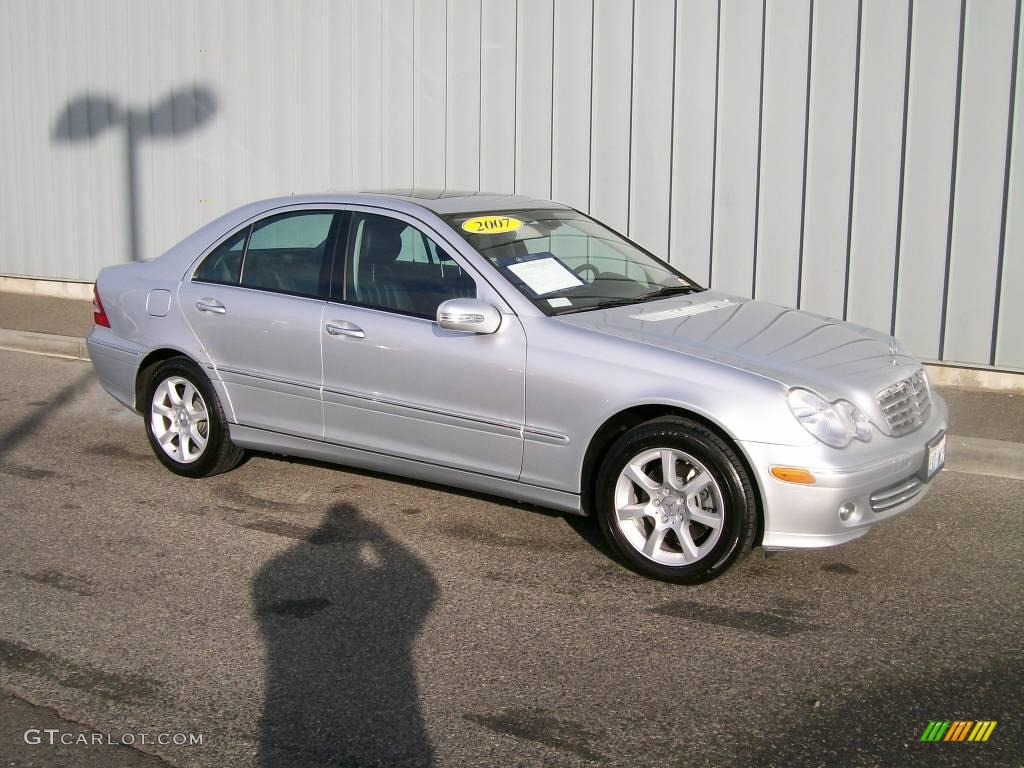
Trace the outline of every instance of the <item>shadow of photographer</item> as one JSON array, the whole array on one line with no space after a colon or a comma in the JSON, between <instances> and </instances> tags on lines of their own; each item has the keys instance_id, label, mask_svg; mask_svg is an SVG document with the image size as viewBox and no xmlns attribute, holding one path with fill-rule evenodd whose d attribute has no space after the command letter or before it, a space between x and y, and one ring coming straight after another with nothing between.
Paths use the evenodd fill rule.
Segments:
<instances>
[{"instance_id":1,"label":"shadow of photographer","mask_svg":"<svg viewBox=\"0 0 1024 768\"><path fill-rule=\"evenodd\" d=\"M353 507L342 504L332 507L314 533L267 563L252 581L252 596L266 649L265 704L261 727L260 765L266 767L310 765L431 765L432 748L419 711L417 681L412 657L414 641L436 598L438 585L423 562Z\"/></svg>"}]
</instances>

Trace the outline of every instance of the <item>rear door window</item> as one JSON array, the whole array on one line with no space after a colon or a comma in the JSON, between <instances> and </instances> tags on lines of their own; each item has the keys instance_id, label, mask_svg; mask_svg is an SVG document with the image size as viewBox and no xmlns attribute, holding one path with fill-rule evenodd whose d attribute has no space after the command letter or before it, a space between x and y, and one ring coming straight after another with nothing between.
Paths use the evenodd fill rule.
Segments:
<instances>
[{"instance_id":1,"label":"rear door window","mask_svg":"<svg viewBox=\"0 0 1024 768\"><path fill-rule=\"evenodd\" d=\"M334 231L337 214L323 211L302 211L279 215L254 224L243 259L240 283L243 287L314 297L324 296L329 274Z\"/></svg>"}]
</instances>

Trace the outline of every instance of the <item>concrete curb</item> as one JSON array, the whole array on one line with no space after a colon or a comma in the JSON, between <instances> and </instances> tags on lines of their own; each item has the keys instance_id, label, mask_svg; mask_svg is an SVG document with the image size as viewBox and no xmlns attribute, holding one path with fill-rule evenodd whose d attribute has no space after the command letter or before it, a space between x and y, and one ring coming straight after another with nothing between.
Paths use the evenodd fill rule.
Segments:
<instances>
[{"instance_id":1,"label":"concrete curb","mask_svg":"<svg viewBox=\"0 0 1024 768\"><path fill-rule=\"evenodd\" d=\"M970 474L1024 480L1024 443L995 440L984 438L952 435L948 435L946 470Z\"/></svg>"},{"instance_id":2,"label":"concrete curb","mask_svg":"<svg viewBox=\"0 0 1024 768\"><path fill-rule=\"evenodd\" d=\"M86 361L90 359L84 338L64 336L60 335L16 330L0 329L0 349L38 354Z\"/></svg>"},{"instance_id":3,"label":"concrete curb","mask_svg":"<svg viewBox=\"0 0 1024 768\"><path fill-rule=\"evenodd\" d=\"M997 392L1024 392L1024 373L976 368L971 368L928 363L924 365L932 385L940 386L959 387Z\"/></svg>"},{"instance_id":4,"label":"concrete curb","mask_svg":"<svg viewBox=\"0 0 1024 768\"><path fill-rule=\"evenodd\" d=\"M77 300L91 300L93 295L93 283L67 280L52 280L0 275L0 291L26 295L34 295Z\"/></svg>"}]
</instances>

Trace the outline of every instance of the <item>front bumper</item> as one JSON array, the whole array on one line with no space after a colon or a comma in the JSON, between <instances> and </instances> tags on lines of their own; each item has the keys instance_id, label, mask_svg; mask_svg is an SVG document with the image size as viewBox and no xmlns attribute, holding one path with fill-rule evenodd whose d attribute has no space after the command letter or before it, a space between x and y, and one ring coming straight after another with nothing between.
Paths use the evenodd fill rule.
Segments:
<instances>
[{"instance_id":1,"label":"front bumper","mask_svg":"<svg viewBox=\"0 0 1024 768\"><path fill-rule=\"evenodd\" d=\"M901 438L891 438L876 432L871 443L853 443L843 450L832 449L822 444L802 447L746 442L742 446L758 477L764 508L764 530L761 544L767 549L828 547L851 541L863 535L875 524L905 512L924 498L931 485L918 477L926 456L928 443L946 430L948 413L944 400L933 391L931 417L922 427ZM769 473L772 466L802 467L810 470L817 480L811 486L780 481ZM840 519L839 506L847 502L854 506L854 512L845 520Z\"/></svg>"}]
</instances>

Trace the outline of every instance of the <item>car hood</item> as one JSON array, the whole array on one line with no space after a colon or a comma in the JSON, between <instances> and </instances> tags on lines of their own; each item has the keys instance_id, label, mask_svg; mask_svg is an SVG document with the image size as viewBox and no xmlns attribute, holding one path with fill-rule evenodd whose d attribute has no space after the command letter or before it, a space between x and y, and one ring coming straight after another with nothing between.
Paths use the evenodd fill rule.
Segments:
<instances>
[{"instance_id":1,"label":"car hood","mask_svg":"<svg viewBox=\"0 0 1024 768\"><path fill-rule=\"evenodd\" d=\"M850 396L851 389L871 394L915 372L921 363L894 349L892 337L864 327L805 311L709 290L668 299L559 316L559 322L713 361L775 379L786 386L808 386L831 398Z\"/></svg>"}]
</instances>

